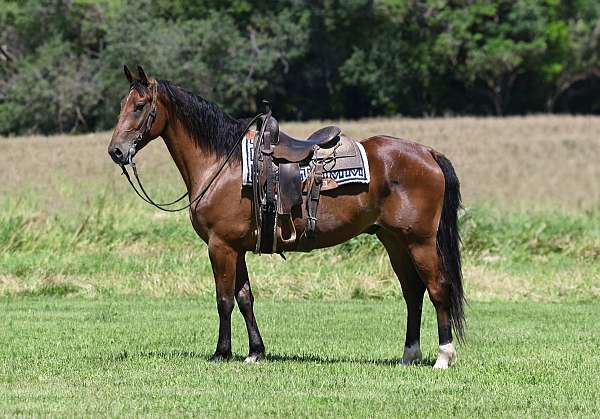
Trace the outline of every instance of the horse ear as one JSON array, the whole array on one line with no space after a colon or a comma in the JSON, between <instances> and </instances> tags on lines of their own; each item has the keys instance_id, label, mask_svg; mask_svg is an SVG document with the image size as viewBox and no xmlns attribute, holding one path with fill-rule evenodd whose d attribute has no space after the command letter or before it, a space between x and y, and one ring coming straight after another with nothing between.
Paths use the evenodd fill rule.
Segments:
<instances>
[{"instance_id":1,"label":"horse ear","mask_svg":"<svg viewBox=\"0 0 600 419\"><path fill-rule=\"evenodd\" d=\"M150 85L149 84L149 81L143 69L139 64L138 67L138 74L141 82L146 86Z\"/></svg>"},{"instance_id":2,"label":"horse ear","mask_svg":"<svg viewBox=\"0 0 600 419\"><path fill-rule=\"evenodd\" d=\"M124 67L123 67L125 75L127 79L130 84L133 82L133 77L130 71L127 66L128 65L124 65Z\"/></svg>"}]
</instances>

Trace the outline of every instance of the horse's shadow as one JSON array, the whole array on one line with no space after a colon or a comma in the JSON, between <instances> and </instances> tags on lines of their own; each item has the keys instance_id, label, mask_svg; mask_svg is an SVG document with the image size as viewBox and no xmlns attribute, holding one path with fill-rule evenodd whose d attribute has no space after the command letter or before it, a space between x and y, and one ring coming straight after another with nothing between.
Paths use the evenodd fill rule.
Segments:
<instances>
[{"instance_id":1,"label":"horse's shadow","mask_svg":"<svg viewBox=\"0 0 600 419\"><path fill-rule=\"evenodd\" d=\"M397 366L401 365L401 358L385 358L381 359L373 358L351 357L332 357L315 354L295 354L267 353L262 362L271 363L289 362L306 364L310 363L317 364L356 364L382 366ZM209 359L210 353L183 350L149 351L129 352L125 350L108 356L112 361L125 361L136 358L157 359ZM426 357L421 361L413 365L416 366L433 366L436 358ZM234 355L230 361L243 361L245 356Z\"/></svg>"},{"instance_id":2,"label":"horse's shadow","mask_svg":"<svg viewBox=\"0 0 600 419\"><path fill-rule=\"evenodd\" d=\"M383 366L397 366L401 365L401 358L387 358L379 359L375 358L349 357L331 357L312 354L287 354L269 353L265 356L265 360L269 362L293 362L304 363L327 364L357 364ZM435 362L435 358L426 357L421 361L413 365L417 366L433 366Z\"/></svg>"}]
</instances>

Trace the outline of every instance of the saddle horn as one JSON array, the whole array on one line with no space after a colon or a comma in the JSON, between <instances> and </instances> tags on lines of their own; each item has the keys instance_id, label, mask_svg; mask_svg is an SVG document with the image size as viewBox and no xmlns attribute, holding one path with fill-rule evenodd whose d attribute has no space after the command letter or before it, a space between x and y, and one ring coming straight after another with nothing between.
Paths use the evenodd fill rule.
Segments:
<instances>
[{"instance_id":1,"label":"saddle horn","mask_svg":"<svg viewBox=\"0 0 600 419\"><path fill-rule=\"evenodd\" d=\"M264 114L270 114L271 112L271 106L268 100L264 99L263 98L262 103L265 108Z\"/></svg>"}]
</instances>

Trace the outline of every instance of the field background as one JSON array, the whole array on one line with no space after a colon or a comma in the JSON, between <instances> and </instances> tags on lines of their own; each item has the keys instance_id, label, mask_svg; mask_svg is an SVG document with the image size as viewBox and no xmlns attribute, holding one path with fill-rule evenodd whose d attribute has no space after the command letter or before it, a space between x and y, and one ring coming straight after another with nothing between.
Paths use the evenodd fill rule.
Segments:
<instances>
[{"instance_id":1,"label":"field background","mask_svg":"<svg viewBox=\"0 0 600 419\"><path fill-rule=\"evenodd\" d=\"M438 415L444 407L458 415L592 415L599 408L597 375L590 374L597 362L598 325L600 317L600 117L535 116L522 118L375 119L337 122L348 135L358 139L381 133L417 140L449 156L461 180L465 209L461 216L467 298L468 341L459 348L460 364L446 376L427 369L397 367L402 347L405 311L399 286L376 239L365 235L335 248L304 254L289 254L287 263L277 256L248 256L248 264L257 302L256 311L271 358L253 370L237 363L219 367L205 364L217 336L214 285L205 245L195 236L186 214L162 214L138 200L106 153L110 132L77 136L0 138L0 329L4 343L0 349L0 413L42 415L82 412L104 415L187 413L214 415L262 414L343 415L411 414ZM179 195L184 186L162 142L155 141L137 157L141 174L152 195L163 200ZM431 305L427 301L422 328L427 367L435 358L435 329ZM246 351L242 318L234 312L234 352L241 357ZM329 122L283 123L283 129L298 136L306 134Z\"/></svg>"},{"instance_id":2,"label":"field background","mask_svg":"<svg viewBox=\"0 0 600 419\"><path fill-rule=\"evenodd\" d=\"M465 210L462 216L467 294L473 299L524 298L542 300L597 297L600 293L598 258L600 254L600 164L600 118L543 116L522 118L390 119L336 121L348 135L358 139L381 133L412 139L432 146L452 159L461 180ZM204 244L195 236L186 214L165 214L146 205L135 196L106 153L110 132L80 136L32 137L0 140L0 209L0 294L51 292L76 294L213 295L213 280ZM291 253L287 264L278 256L250 256L248 265L258 297L291 298L399 297L400 290L383 250L375 238L364 236L336 248L304 255ZM138 157L141 174L152 195L164 201L180 194L184 185L161 140L151 143ZM283 128L296 135L304 135L328 122L286 123Z\"/></svg>"}]
</instances>

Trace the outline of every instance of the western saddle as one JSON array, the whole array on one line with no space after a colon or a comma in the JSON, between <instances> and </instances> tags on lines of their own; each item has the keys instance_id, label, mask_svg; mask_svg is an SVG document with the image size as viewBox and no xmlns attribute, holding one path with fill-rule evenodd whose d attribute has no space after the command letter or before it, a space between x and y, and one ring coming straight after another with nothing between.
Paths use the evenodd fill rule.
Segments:
<instances>
[{"instance_id":1,"label":"western saddle","mask_svg":"<svg viewBox=\"0 0 600 419\"><path fill-rule=\"evenodd\" d=\"M304 140L294 138L279 130L278 122L272 115L271 110L267 103L267 111L257 122L257 132L253 144L254 154L252 176L253 198L257 235L256 253L278 253L297 248L302 240L311 240L314 236L317 219L317 210L323 179L323 160L313 158L316 148L324 149L333 148L339 143L341 131L338 127L330 126L318 130ZM301 210L303 203L306 210L306 226L301 237L297 238L292 212L295 207ZM304 185L300 173L300 163L310 164L310 174Z\"/></svg>"}]
</instances>

